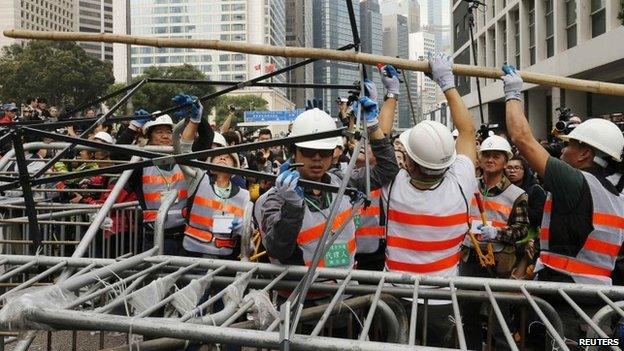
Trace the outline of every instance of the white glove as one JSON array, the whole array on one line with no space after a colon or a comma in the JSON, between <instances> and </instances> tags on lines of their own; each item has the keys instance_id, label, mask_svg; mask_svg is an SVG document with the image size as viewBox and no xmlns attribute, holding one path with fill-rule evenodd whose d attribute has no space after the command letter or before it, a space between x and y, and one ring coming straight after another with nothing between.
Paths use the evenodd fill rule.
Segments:
<instances>
[{"instance_id":1,"label":"white glove","mask_svg":"<svg viewBox=\"0 0 624 351\"><path fill-rule=\"evenodd\" d=\"M491 226L485 225L480 225L477 229L481 231L481 241L491 241L496 240L497 237L499 233L499 229Z\"/></svg>"},{"instance_id":2,"label":"white glove","mask_svg":"<svg viewBox=\"0 0 624 351\"><path fill-rule=\"evenodd\" d=\"M522 100L522 91L523 82L522 78L518 75L516 70L514 66L509 65L505 64L501 69L507 74L502 77L506 101L511 100Z\"/></svg>"},{"instance_id":3,"label":"white glove","mask_svg":"<svg viewBox=\"0 0 624 351\"><path fill-rule=\"evenodd\" d=\"M452 70L453 61L451 57L447 55L440 53L434 55L429 52L428 56L429 64L431 71L427 76L436 82L440 87L443 92L444 92L450 89L455 88L454 76Z\"/></svg>"},{"instance_id":4,"label":"white glove","mask_svg":"<svg viewBox=\"0 0 624 351\"><path fill-rule=\"evenodd\" d=\"M399 94L400 86L400 82L398 78L398 73L395 68L391 65L385 65L380 70L382 82L386 89L387 93L391 93L397 95ZM372 99L375 100L377 99Z\"/></svg>"},{"instance_id":5,"label":"white glove","mask_svg":"<svg viewBox=\"0 0 624 351\"><path fill-rule=\"evenodd\" d=\"M300 176L298 171L292 171L286 170L278 176L275 183L275 187L278 195L291 204L299 207L303 205L303 189L300 187L298 187L298 181Z\"/></svg>"}]
</instances>

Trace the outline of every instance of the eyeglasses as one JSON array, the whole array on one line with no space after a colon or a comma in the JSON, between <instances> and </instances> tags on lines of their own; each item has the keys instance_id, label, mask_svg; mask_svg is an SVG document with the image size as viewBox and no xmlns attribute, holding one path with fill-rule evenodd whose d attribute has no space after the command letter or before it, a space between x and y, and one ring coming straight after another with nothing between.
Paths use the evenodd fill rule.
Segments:
<instances>
[{"instance_id":1,"label":"eyeglasses","mask_svg":"<svg viewBox=\"0 0 624 351\"><path fill-rule=\"evenodd\" d=\"M509 166L505 168L507 169L505 170L512 171L519 171L525 169L521 166Z\"/></svg>"},{"instance_id":2,"label":"eyeglasses","mask_svg":"<svg viewBox=\"0 0 624 351\"><path fill-rule=\"evenodd\" d=\"M311 158L312 158L317 154L322 158L332 157L334 150L332 149L316 149L302 148L298 148L298 149L304 157Z\"/></svg>"}]
</instances>

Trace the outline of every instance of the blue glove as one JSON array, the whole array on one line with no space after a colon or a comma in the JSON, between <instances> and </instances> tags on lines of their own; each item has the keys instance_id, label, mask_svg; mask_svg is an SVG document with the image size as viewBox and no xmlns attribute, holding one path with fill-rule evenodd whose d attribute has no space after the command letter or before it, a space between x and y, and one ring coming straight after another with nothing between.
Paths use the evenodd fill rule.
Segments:
<instances>
[{"instance_id":1,"label":"blue glove","mask_svg":"<svg viewBox=\"0 0 624 351\"><path fill-rule=\"evenodd\" d=\"M279 196L287 202L293 205L300 207L303 205L303 189L298 186L298 180L300 179L300 175L298 171L292 171L286 170L277 177L275 184L276 191Z\"/></svg>"},{"instance_id":2,"label":"blue glove","mask_svg":"<svg viewBox=\"0 0 624 351\"><path fill-rule=\"evenodd\" d=\"M496 240L497 237L499 233L498 229L494 227L486 225L480 225L476 228L481 231L481 237L480 241L491 241Z\"/></svg>"},{"instance_id":3,"label":"blue glove","mask_svg":"<svg viewBox=\"0 0 624 351\"><path fill-rule=\"evenodd\" d=\"M387 93L397 94L398 96L399 92L400 83L398 77L398 73L396 69L391 65L386 65L381 68L381 77L383 85L386 89Z\"/></svg>"},{"instance_id":4,"label":"blue glove","mask_svg":"<svg viewBox=\"0 0 624 351\"><path fill-rule=\"evenodd\" d=\"M512 100L522 100L522 91L523 82L522 78L518 75L515 67L511 65L505 64L502 69L505 74L501 79L503 80L505 96L507 101Z\"/></svg>"},{"instance_id":5,"label":"blue glove","mask_svg":"<svg viewBox=\"0 0 624 351\"><path fill-rule=\"evenodd\" d=\"M178 105L184 104L189 106L177 110L173 113L177 118L179 120L189 116L189 120L194 123L200 123L202 117L203 111L203 107L197 98L197 97L184 94L178 94L171 100Z\"/></svg>"},{"instance_id":6,"label":"blue glove","mask_svg":"<svg viewBox=\"0 0 624 351\"><path fill-rule=\"evenodd\" d=\"M368 128L378 125L379 121L378 117L379 115L379 110L377 102L367 97L361 97L358 102L361 103L363 108L363 116L366 120L366 124Z\"/></svg>"},{"instance_id":7,"label":"blue glove","mask_svg":"<svg viewBox=\"0 0 624 351\"><path fill-rule=\"evenodd\" d=\"M438 84L443 92L444 92L450 89L455 88L454 76L452 70L453 61L451 57L447 55L440 53L434 55L429 51L428 56L429 64L431 71L427 76Z\"/></svg>"},{"instance_id":8,"label":"blue glove","mask_svg":"<svg viewBox=\"0 0 624 351\"><path fill-rule=\"evenodd\" d=\"M377 101L378 97L375 84L371 80L367 79L364 80L365 96L366 96L373 100Z\"/></svg>"},{"instance_id":9,"label":"blue glove","mask_svg":"<svg viewBox=\"0 0 624 351\"><path fill-rule=\"evenodd\" d=\"M138 119L132 120L131 125L136 127L138 129L142 129L145 123L146 123L151 119L147 118L143 118L145 119ZM134 110L134 115L137 116L150 116L149 112L144 109L140 109L135 111Z\"/></svg>"},{"instance_id":10,"label":"blue glove","mask_svg":"<svg viewBox=\"0 0 624 351\"><path fill-rule=\"evenodd\" d=\"M286 161L280 165L278 175L279 175L289 170L291 163L288 161Z\"/></svg>"},{"instance_id":11,"label":"blue glove","mask_svg":"<svg viewBox=\"0 0 624 351\"><path fill-rule=\"evenodd\" d=\"M242 220L238 218L234 218L229 228L232 233L237 232L241 229L243 225Z\"/></svg>"}]
</instances>

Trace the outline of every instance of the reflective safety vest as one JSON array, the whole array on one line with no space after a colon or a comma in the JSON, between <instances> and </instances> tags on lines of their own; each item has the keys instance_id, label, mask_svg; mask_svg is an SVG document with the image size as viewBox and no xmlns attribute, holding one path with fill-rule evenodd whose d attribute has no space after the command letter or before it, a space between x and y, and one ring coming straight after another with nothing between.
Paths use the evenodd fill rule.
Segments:
<instances>
[{"instance_id":1,"label":"reflective safety vest","mask_svg":"<svg viewBox=\"0 0 624 351\"><path fill-rule=\"evenodd\" d=\"M385 238L384 232L385 228L379 224L380 206L380 201L381 189L371 191L371 204L366 209L362 208L359 215L359 219L356 219L356 229L357 253L374 253L379 249L380 241Z\"/></svg>"},{"instance_id":2,"label":"reflective safety vest","mask_svg":"<svg viewBox=\"0 0 624 351\"><path fill-rule=\"evenodd\" d=\"M155 166L147 167L143 169L142 184L142 188L145 205L143 212L143 222L151 225L156 219L158 210L161 206L161 195L163 191L170 190L177 190L178 194L178 198L174 204L170 207L165 223L165 230L185 225L185 220L182 214L182 209L186 207L187 191L186 184L183 173L179 166L175 165L171 171L160 169Z\"/></svg>"},{"instance_id":3,"label":"reflective safety vest","mask_svg":"<svg viewBox=\"0 0 624 351\"><path fill-rule=\"evenodd\" d=\"M311 265L315 249L318 245L323 234L323 231L330 213L330 208L317 212L310 211L307 204L304 207L304 216L301 229L296 239L299 247L302 251L304 263L307 267ZM347 224L329 249L326 247L326 254L319 262L319 267L343 268L352 268L354 264L354 260L356 249L355 225L352 219ZM332 229L336 230L341 227L349 217L352 211L352 205L348 196L343 196L338 207L338 212L332 224Z\"/></svg>"},{"instance_id":4,"label":"reflective safety vest","mask_svg":"<svg viewBox=\"0 0 624 351\"><path fill-rule=\"evenodd\" d=\"M468 207L466 201L462 199L462 191L460 185L450 177L443 179L451 185L426 192L415 189L410 183L409 177L397 177L394 184L390 188L384 187L384 198L388 199L387 222L386 269L390 271L400 271L441 276L454 276L458 274L458 268L461 244L468 229ZM436 199L436 201L423 200L421 195Z\"/></svg>"},{"instance_id":5,"label":"reflective safety vest","mask_svg":"<svg viewBox=\"0 0 624 351\"><path fill-rule=\"evenodd\" d=\"M483 207L486 214L487 220L492 222L492 226L496 228L502 228L507 226L508 220L512 212L514 203L519 197L526 192L516 185L511 184L500 194L496 196L482 196ZM475 220L482 224L482 218L477 203L476 198L472 195L470 205L470 210L471 222ZM505 244L497 241L492 241L493 252L501 252L504 248ZM463 246L472 247L471 237L467 236L464 239ZM480 242L481 249L485 250L488 242Z\"/></svg>"},{"instance_id":6,"label":"reflective safety vest","mask_svg":"<svg viewBox=\"0 0 624 351\"><path fill-rule=\"evenodd\" d=\"M585 241L583 246L575 258L549 251L550 223L552 208L552 198L549 192L544 207L544 212L540 234L540 254L536 264L536 272L545 266L562 273L568 274L575 282L580 283L611 285L611 274L614 268L618 253L624 241L624 195L615 195L605 189L595 176L587 172L581 171L589 186L593 203L592 230Z\"/></svg>"},{"instance_id":7,"label":"reflective safety vest","mask_svg":"<svg viewBox=\"0 0 624 351\"><path fill-rule=\"evenodd\" d=\"M238 240L233 234L213 233L213 218L215 214L227 214L234 215L234 218L242 222L246 205L250 202L250 196L248 191L241 188L236 195L227 199L222 199L217 196L210 181L209 176L204 175L197 187L193 200L192 206L189 212L187 225L185 231L186 236L184 240L190 239L200 241L203 247L202 253L220 256L228 256L232 254Z\"/></svg>"}]
</instances>

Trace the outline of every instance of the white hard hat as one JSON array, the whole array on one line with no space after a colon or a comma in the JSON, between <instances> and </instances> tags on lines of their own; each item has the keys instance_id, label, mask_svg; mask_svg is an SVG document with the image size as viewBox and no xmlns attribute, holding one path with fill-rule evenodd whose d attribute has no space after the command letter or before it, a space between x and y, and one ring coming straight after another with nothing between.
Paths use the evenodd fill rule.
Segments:
<instances>
[{"instance_id":1,"label":"white hard hat","mask_svg":"<svg viewBox=\"0 0 624 351\"><path fill-rule=\"evenodd\" d=\"M114 141L112 137L109 133L102 131L99 132L94 135L94 139L107 143L112 144L114 143Z\"/></svg>"},{"instance_id":2,"label":"white hard hat","mask_svg":"<svg viewBox=\"0 0 624 351\"><path fill-rule=\"evenodd\" d=\"M618 162L622 162L622 151L624 147L624 137L621 131L616 124L605 119L597 118L593 118L583 122L577 126L567 135L558 136L564 141L575 140L587 144L600 151L610 156Z\"/></svg>"},{"instance_id":3,"label":"white hard hat","mask_svg":"<svg viewBox=\"0 0 624 351\"><path fill-rule=\"evenodd\" d=\"M213 144L219 145L219 147L226 147L227 143L223 135L215 131L213 139ZM234 165L234 167L238 168L239 166L239 158L237 154L236 153L232 153L228 155L233 159ZM211 158L210 157L209 162L211 162Z\"/></svg>"},{"instance_id":4,"label":"white hard hat","mask_svg":"<svg viewBox=\"0 0 624 351\"><path fill-rule=\"evenodd\" d=\"M510 160L513 156L511 146L507 140L507 139L497 135L492 135L487 138L482 142L479 150L479 154L484 151L500 151L505 153Z\"/></svg>"},{"instance_id":5,"label":"white hard hat","mask_svg":"<svg viewBox=\"0 0 624 351\"><path fill-rule=\"evenodd\" d=\"M216 144L222 147L228 146L227 145L227 143L223 135L215 131L213 139L213 144Z\"/></svg>"},{"instance_id":6,"label":"white hard hat","mask_svg":"<svg viewBox=\"0 0 624 351\"><path fill-rule=\"evenodd\" d=\"M325 112L316 108L301 113L293 122L291 132L289 136L296 136L327 131L334 130L336 129L336 124L332 118ZM342 143L342 137L338 136L337 137L294 143L297 147L313 149L334 149Z\"/></svg>"},{"instance_id":7,"label":"white hard hat","mask_svg":"<svg viewBox=\"0 0 624 351\"><path fill-rule=\"evenodd\" d=\"M447 168L456 160L455 142L450 130L445 126L437 121L426 120L419 123L399 136L400 141L404 145L406 152L411 159L419 165L425 168L435 170L442 170Z\"/></svg>"},{"instance_id":8,"label":"white hard hat","mask_svg":"<svg viewBox=\"0 0 624 351\"><path fill-rule=\"evenodd\" d=\"M154 120L148 121L143 127L143 132L146 136L147 135L150 128L161 125L167 125L173 128L173 123L172 119L168 114L164 114L164 115L158 117ZM156 114L160 112L161 111L155 111L154 114Z\"/></svg>"}]
</instances>

